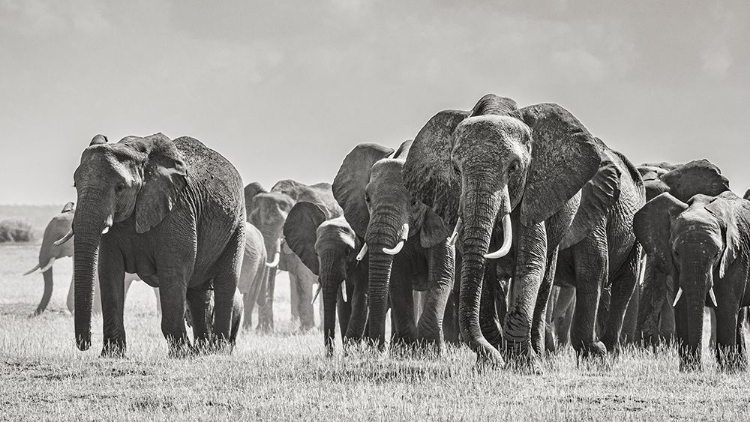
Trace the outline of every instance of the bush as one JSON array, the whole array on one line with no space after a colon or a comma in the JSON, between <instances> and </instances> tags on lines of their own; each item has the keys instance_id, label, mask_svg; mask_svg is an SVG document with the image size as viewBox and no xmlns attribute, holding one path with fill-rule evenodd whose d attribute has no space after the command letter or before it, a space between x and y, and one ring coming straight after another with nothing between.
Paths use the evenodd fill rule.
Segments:
<instances>
[{"instance_id":1,"label":"bush","mask_svg":"<svg viewBox=\"0 0 750 422\"><path fill-rule=\"evenodd\" d=\"M4 220L0 222L0 243L7 242L29 242L33 240L34 236L33 229L30 223L19 220Z\"/></svg>"}]
</instances>

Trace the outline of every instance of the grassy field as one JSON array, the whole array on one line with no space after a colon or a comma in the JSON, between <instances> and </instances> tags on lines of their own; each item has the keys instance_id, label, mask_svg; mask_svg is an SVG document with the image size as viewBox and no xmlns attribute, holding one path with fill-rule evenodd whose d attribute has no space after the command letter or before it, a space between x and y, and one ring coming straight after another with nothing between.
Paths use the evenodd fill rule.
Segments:
<instances>
[{"instance_id":1,"label":"grassy field","mask_svg":"<svg viewBox=\"0 0 750 422\"><path fill-rule=\"evenodd\" d=\"M701 373L679 373L675 350L668 349L655 354L631 349L607 368L596 365L577 365L570 349L547 361L545 375L531 376L505 370L476 371L473 354L464 348L452 350L438 359L413 359L357 353L344 357L340 352L332 359L325 358L320 333L296 334L290 321L286 278L279 280L276 299L276 334L264 336L244 331L232 355L212 355L178 360L167 358L166 343L160 332L153 295L144 283L135 283L126 305L126 328L128 336L128 356L124 359L98 358L101 342L101 318L94 321L92 350L79 353L73 342L73 318L65 309L65 297L71 275L72 260L62 260L56 267L56 286L48 311L38 318L29 318L43 292L41 275L19 276L35 264L38 245L0 245L0 420L238 420L372 420L604 420L689 420L746 419L750 413L750 375L718 373L709 350L704 351L705 370Z\"/></svg>"}]
</instances>

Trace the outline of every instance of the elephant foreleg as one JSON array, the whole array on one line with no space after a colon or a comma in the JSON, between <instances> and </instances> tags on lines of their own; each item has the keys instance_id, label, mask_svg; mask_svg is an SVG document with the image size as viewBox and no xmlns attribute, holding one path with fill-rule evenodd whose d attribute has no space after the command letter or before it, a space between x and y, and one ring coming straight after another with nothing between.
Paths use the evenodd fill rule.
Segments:
<instances>
[{"instance_id":1,"label":"elephant foreleg","mask_svg":"<svg viewBox=\"0 0 750 422\"><path fill-rule=\"evenodd\" d=\"M213 279L214 293L214 305L213 336L212 340L216 342L216 347L223 347L227 342L231 347L231 332L234 319L232 315L235 311L234 300L241 269L241 260L243 256L245 244L244 224L240 224L236 229L225 248L222 254L215 264L219 271Z\"/></svg>"},{"instance_id":2,"label":"elephant foreleg","mask_svg":"<svg viewBox=\"0 0 750 422\"><path fill-rule=\"evenodd\" d=\"M609 352L618 352L620 336L621 331L626 309L630 300L637 282L640 258L641 254L641 246L636 243L632 248L626 262L614 276L611 285L611 300L605 333L601 339Z\"/></svg>"},{"instance_id":3,"label":"elephant foreleg","mask_svg":"<svg viewBox=\"0 0 750 422\"><path fill-rule=\"evenodd\" d=\"M124 284L125 271L122 257L115 247L106 242L102 242L100 248L100 256L98 268L99 283L101 294L101 305L103 312L103 343L102 356L123 356L126 350L126 338L124 326L124 299L125 295Z\"/></svg>"},{"instance_id":4,"label":"elephant foreleg","mask_svg":"<svg viewBox=\"0 0 750 422\"><path fill-rule=\"evenodd\" d=\"M603 356L606 352L606 347L596 339L596 332L597 312L600 300L600 294L608 273L608 253L607 240L604 225L600 224L588 237L572 247L575 265L576 285L576 304L571 334L572 345L579 357Z\"/></svg>"},{"instance_id":5,"label":"elephant foreleg","mask_svg":"<svg viewBox=\"0 0 750 422\"><path fill-rule=\"evenodd\" d=\"M546 329L545 318L550 295L555 276L558 253L558 249L556 246L547 259L547 266L545 270L545 274L540 285L532 320L532 346L537 354L542 355L546 351L545 342L547 331Z\"/></svg>"},{"instance_id":6,"label":"elephant foreleg","mask_svg":"<svg viewBox=\"0 0 750 422\"><path fill-rule=\"evenodd\" d=\"M198 350L202 350L210 343L211 335L212 310L211 307L211 291L209 290L188 288L186 294L187 304L190 312L194 343L194 347Z\"/></svg>"}]
</instances>

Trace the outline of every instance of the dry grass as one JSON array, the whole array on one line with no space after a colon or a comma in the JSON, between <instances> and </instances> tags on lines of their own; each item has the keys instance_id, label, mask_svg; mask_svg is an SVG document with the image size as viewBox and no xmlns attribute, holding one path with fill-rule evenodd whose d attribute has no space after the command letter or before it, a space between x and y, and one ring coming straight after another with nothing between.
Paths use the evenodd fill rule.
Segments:
<instances>
[{"instance_id":1,"label":"dry grass","mask_svg":"<svg viewBox=\"0 0 750 422\"><path fill-rule=\"evenodd\" d=\"M408 359L357 352L347 357L325 358L320 334L295 335L290 327L287 282L277 283L277 335L261 336L251 332L242 333L233 355L213 355L179 360L167 358L166 342L162 338L151 292L142 282L135 285L125 310L129 347L127 359L105 359L97 357L101 341L101 320L95 320L94 345L89 353L76 351L73 340L73 319L64 309L71 262L64 259L57 268L55 289L49 311L39 318L28 318L42 293L41 276L21 278L20 274L35 263L36 247L28 245L4 245L0 250L0 420L270 420L359 420L382 419L411 420L601 420L746 419L750 408L749 374L719 374L707 349L704 356L706 369L701 373L679 373L675 350L664 350L657 354L628 349L618 361L606 367L592 364L576 367L575 357L569 350L547 361L545 376L530 376L504 370L476 371L472 353L465 349L453 349L439 359Z\"/></svg>"},{"instance_id":2,"label":"dry grass","mask_svg":"<svg viewBox=\"0 0 750 422\"><path fill-rule=\"evenodd\" d=\"M11 219L0 221L0 243L11 242L31 242L34 238L34 231L31 224L22 220Z\"/></svg>"}]
</instances>

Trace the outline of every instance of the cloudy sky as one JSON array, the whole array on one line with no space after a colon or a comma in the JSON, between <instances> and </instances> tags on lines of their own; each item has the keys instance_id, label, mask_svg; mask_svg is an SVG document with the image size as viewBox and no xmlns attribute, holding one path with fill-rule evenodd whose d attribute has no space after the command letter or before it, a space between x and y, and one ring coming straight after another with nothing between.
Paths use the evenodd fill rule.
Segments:
<instances>
[{"instance_id":1,"label":"cloudy sky","mask_svg":"<svg viewBox=\"0 0 750 422\"><path fill-rule=\"evenodd\" d=\"M750 3L746 1L583 1L463 2L330 0L326 1L194 1L0 0L0 139L3 149L0 165L0 203L59 204L76 199L71 176L92 136L101 132L111 139L162 132L171 137L192 135L229 158L240 171L246 183L258 180L268 189L279 179L292 178L307 183L332 180L342 159L357 142L376 142L392 146L414 136L430 116L445 108L469 108L486 92L509 96L522 105L555 101L570 110L597 136L638 163L649 161L681 162L706 157L721 167L737 194L750 187L750 136Z\"/></svg>"}]
</instances>

